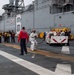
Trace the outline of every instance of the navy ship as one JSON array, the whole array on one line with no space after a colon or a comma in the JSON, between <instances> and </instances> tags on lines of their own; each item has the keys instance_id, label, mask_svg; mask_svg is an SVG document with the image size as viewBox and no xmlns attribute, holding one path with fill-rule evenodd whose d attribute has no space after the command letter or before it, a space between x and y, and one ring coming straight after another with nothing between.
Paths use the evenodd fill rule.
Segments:
<instances>
[{"instance_id":1,"label":"navy ship","mask_svg":"<svg viewBox=\"0 0 74 75\"><path fill-rule=\"evenodd\" d=\"M65 27L71 28L71 32L74 33L74 0L36 0L32 2L32 4L25 6L24 0L9 0L9 4L7 4L3 5L3 9L6 11L1 15L3 16L0 16L0 31L4 31L13 30L17 33L18 32L21 30L21 27L25 26L26 30L29 32L34 28L39 32L44 31L48 31L52 28L56 28Z\"/></svg>"}]
</instances>

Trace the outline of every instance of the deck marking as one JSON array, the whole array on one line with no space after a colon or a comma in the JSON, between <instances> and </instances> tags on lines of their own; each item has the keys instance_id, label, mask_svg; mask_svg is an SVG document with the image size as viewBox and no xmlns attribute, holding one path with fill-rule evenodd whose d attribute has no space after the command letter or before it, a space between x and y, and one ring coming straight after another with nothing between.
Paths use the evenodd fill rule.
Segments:
<instances>
[{"instance_id":1,"label":"deck marking","mask_svg":"<svg viewBox=\"0 0 74 75\"><path fill-rule=\"evenodd\" d=\"M65 54L70 54L69 46L64 46L63 45L62 50L61 52Z\"/></svg>"},{"instance_id":2,"label":"deck marking","mask_svg":"<svg viewBox=\"0 0 74 75\"><path fill-rule=\"evenodd\" d=\"M3 51L0 51L0 55L1 55L10 60L28 69L40 75L55 75L53 74L55 73L50 70L44 68L40 66L30 62L22 59L13 55Z\"/></svg>"},{"instance_id":3,"label":"deck marking","mask_svg":"<svg viewBox=\"0 0 74 75\"><path fill-rule=\"evenodd\" d=\"M55 71L55 75L60 75L58 74L63 75L71 75L71 65L69 64L57 64L57 67Z\"/></svg>"},{"instance_id":4,"label":"deck marking","mask_svg":"<svg viewBox=\"0 0 74 75\"><path fill-rule=\"evenodd\" d=\"M58 54L51 52L50 52L43 50L38 50L34 52L33 52L28 48L27 47L28 51L28 52L38 54L42 55L53 58L58 58L62 60L71 61L69 62L74 62L74 57L62 54ZM4 43L5 46L11 47L19 50L21 48L17 45L9 44L6 44Z\"/></svg>"},{"instance_id":5,"label":"deck marking","mask_svg":"<svg viewBox=\"0 0 74 75\"><path fill-rule=\"evenodd\" d=\"M70 74L71 73L71 67L70 64L65 63L65 64L57 64L55 72L54 72L55 74L52 75L61 75L61 74L63 75L74 75L74 74ZM69 47L68 46L64 46L62 47L62 51L61 52L63 52L63 53L67 52L68 55L70 53L70 51L68 52L68 51L63 52L64 50L63 49L64 49L64 47L65 47L65 50L66 50L66 47L69 50ZM63 68L64 65L64 68L66 67L66 70L64 71L63 69L61 70L61 68ZM64 61L65 59L63 59ZM67 69L69 69L67 70ZM63 72L61 73L61 72ZM69 72L67 73L67 72ZM51 55L51 54L50 54ZM67 57L68 58L68 57ZM66 66L65 65L66 65ZM62 67L61 66L62 66ZM61 73L61 74L60 73ZM63 74L62 74L63 73ZM69 73L69 74L68 74ZM46 75L46 74L45 74ZM50 75L51 75L51 74Z\"/></svg>"},{"instance_id":6,"label":"deck marking","mask_svg":"<svg viewBox=\"0 0 74 75\"><path fill-rule=\"evenodd\" d=\"M35 58L35 54L33 54L31 58Z\"/></svg>"},{"instance_id":7,"label":"deck marking","mask_svg":"<svg viewBox=\"0 0 74 75\"><path fill-rule=\"evenodd\" d=\"M57 64L57 67L55 71L55 74L57 75L61 74L59 75L72 75L71 72L71 65L66 62L61 63L63 64ZM70 54L69 46L63 46L61 52L65 54Z\"/></svg>"}]
</instances>

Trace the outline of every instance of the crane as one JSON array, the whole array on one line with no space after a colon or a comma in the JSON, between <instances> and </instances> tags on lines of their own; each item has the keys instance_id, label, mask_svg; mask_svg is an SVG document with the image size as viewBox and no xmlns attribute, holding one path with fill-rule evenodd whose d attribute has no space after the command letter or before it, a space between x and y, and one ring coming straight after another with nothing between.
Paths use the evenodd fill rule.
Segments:
<instances>
[{"instance_id":1,"label":"crane","mask_svg":"<svg viewBox=\"0 0 74 75\"><path fill-rule=\"evenodd\" d=\"M25 8L24 1L25 0L9 0L9 4L7 4L3 5L3 9L8 12L7 13L9 16L11 12L20 13L18 12L23 12Z\"/></svg>"}]
</instances>

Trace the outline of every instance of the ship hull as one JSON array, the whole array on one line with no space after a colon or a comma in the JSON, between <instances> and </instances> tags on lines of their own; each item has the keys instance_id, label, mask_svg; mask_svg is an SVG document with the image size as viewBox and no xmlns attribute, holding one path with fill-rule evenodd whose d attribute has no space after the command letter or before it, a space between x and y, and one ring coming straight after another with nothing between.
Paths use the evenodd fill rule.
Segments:
<instances>
[{"instance_id":1,"label":"ship hull","mask_svg":"<svg viewBox=\"0 0 74 75\"><path fill-rule=\"evenodd\" d=\"M38 32L46 31L48 31L52 28L57 27L66 27L71 28L72 33L74 33L74 16L73 12L69 12L54 14L50 14L50 10L48 5L47 7L39 9L39 10L24 12L23 14L19 14L21 15L21 20L19 20L17 21L21 23L21 27L23 27L24 26L29 33L34 27ZM16 17L10 17L10 18L3 20L0 22L0 30L3 31L14 30L16 33L16 26L17 28L16 22L17 24L16 19Z\"/></svg>"}]
</instances>

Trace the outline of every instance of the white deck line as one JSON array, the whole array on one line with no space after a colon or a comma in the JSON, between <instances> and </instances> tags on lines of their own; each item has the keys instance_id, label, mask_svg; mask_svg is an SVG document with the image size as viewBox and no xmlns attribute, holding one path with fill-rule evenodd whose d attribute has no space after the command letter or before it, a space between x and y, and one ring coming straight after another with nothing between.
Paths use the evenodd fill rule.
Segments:
<instances>
[{"instance_id":1,"label":"white deck line","mask_svg":"<svg viewBox=\"0 0 74 75\"><path fill-rule=\"evenodd\" d=\"M51 71L40 66L25 60L15 56L3 51L0 51L0 55L1 55L10 60L28 69L40 75L55 75L54 72Z\"/></svg>"},{"instance_id":2,"label":"white deck line","mask_svg":"<svg viewBox=\"0 0 74 75\"><path fill-rule=\"evenodd\" d=\"M61 52L65 54L70 54L69 46L63 46Z\"/></svg>"},{"instance_id":3,"label":"white deck line","mask_svg":"<svg viewBox=\"0 0 74 75\"><path fill-rule=\"evenodd\" d=\"M71 65L69 64L57 64L57 67L55 71L55 75L72 75L71 72Z\"/></svg>"},{"instance_id":4,"label":"white deck line","mask_svg":"<svg viewBox=\"0 0 74 75\"><path fill-rule=\"evenodd\" d=\"M55 71L55 75L72 75L71 72L71 65L66 63L66 62L61 63L63 64L57 64L57 67ZM69 46L63 46L61 52L65 54L70 54Z\"/></svg>"}]
</instances>

